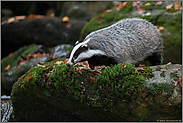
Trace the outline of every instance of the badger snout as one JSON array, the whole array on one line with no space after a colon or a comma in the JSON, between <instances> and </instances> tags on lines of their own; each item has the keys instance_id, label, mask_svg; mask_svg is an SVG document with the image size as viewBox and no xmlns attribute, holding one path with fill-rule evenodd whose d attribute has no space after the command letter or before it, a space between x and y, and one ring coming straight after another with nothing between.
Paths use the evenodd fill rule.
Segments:
<instances>
[{"instance_id":1,"label":"badger snout","mask_svg":"<svg viewBox=\"0 0 183 123\"><path fill-rule=\"evenodd\" d=\"M66 64L69 68L71 66L74 65L73 63L68 61Z\"/></svg>"},{"instance_id":2,"label":"badger snout","mask_svg":"<svg viewBox=\"0 0 183 123\"><path fill-rule=\"evenodd\" d=\"M65 64L69 67L72 66L68 63Z\"/></svg>"}]
</instances>

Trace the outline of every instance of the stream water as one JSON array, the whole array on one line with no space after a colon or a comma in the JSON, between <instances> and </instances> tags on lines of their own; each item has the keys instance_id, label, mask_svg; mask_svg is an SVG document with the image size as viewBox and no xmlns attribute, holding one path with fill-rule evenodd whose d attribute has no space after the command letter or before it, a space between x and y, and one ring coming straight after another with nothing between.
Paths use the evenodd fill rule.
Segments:
<instances>
[{"instance_id":1,"label":"stream water","mask_svg":"<svg viewBox=\"0 0 183 123\"><path fill-rule=\"evenodd\" d=\"M12 113L13 109L12 104L11 106L10 96L6 96L4 95L2 96L1 97L1 122L6 122L13 121Z\"/></svg>"}]
</instances>

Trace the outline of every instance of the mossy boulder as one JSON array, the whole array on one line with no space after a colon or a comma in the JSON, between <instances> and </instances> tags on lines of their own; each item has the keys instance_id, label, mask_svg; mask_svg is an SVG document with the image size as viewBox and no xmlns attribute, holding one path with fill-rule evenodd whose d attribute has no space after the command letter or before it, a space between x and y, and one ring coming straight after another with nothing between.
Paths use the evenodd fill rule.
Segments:
<instances>
[{"instance_id":1,"label":"mossy boulder","mask_svg":"<svg viewBox=\"0 0 183 123\"><path fill-rule=\"evenodd\" d=\"M174 119L181 120L181 103L180 98L178 103L171 103L171 107L165 103L160 104L155 102L155 98L162 95L161 93L165 91L166 93L166 87L163 86L159 91L152 93L146 85L147 82L141 73L136 70L134 65L126 63L127 64L120 64L105 68L99 75L96 71L92 72L86 68L81 68L82 65L77 65L74 67L69 67L61 62L59 61L53 61L44 64L40 64L32 68L17 81L13 86L11 94L11 100L13 107L13 115L15 121L156 121L160 119ZM173 89L177 88L179 98L181 96L179 87L167 82L170 92L165 98L166 102L168 97L174 98L172 96L174 92ZM146 73L149 72L153 75L153 71L147 70ZM174 114L171 112L174 111Z\"/></svg>"},{"instance_id":2,"label":"mossy boulder","mask_svg":"<svg viewBox=\"0 0 183 123\"><path fill-rule=\"evenodd\" d=\"M160 26L164 27L164 30L160 31L162 35L164 42L164 52L163 50L164 58L164 63L167 63L171 61L173 63L182 63L182 50L181 52L182 44L182 11L178 9L176 11L174 7L170 8L172 9L166 10L166 6L172 4L174 5L178 2L169 2L171 1L162 2L162 4L158 5L157 5L156 1L152 1L144 2L146 1L143 1L137 5L142 4L143 6L143 13L138 15L138 11L137 6L133 7L132 5L132 1L128 1L128 2L125 7L122 7L120 11L116 8L111 8L110 11L104 12L100 14L99 14L90 20L83 28L81 32L79 40L82 41L87 35L93 31L109 26L125 18L140 18L145 19L149 21L159 28ZM150 3L150 5L145 5L146 3ZM182 3L180 0L180 4L182 5Z\"/></svg>"},{"instance_id":3,"label":"mossy boulder","mask_svg":"<svg viewBox=\"0 0 183 123\"><path fill-rule=\"evenodd\" d=\"M83 21L74 20L70 19L68 22L64 22L63 23L62 18L54 17L53 18L49 17L46 17L42 18L27 18L21 21L15 22L10 24L6 24L2 25L2 34L1 32L2 38L2 57L8 56L7 55L11 52L13 52L17 50L21 47L25 45L36 44L40 44L44 46L51 47L56 46L62 44L73 44L79 39L79 35L81 30L85 24L87 22ZM10 47L10 45L12 46L14 47Z\"/></svg>"},{"instance_id":4,"label":"mossy boulder","mask_svg":"<svg viewBox=\"0 0 183 123\"><path fill-rule=\"evenodd\" d=\"M55 47L50 48L40 45L33 44L31 45L25 46L12 53L8 56L2 59L1 64L1 77L2 95L7 94L5 95L10 95L11 90L13 85L18 79L20 77L31 68L38 64L36 63L43 62L47 62L53 59L58 58L64 58L68 57L71 50L72 50L72 46L68 44L59 45Z\"/></svg>"}]
</instances>

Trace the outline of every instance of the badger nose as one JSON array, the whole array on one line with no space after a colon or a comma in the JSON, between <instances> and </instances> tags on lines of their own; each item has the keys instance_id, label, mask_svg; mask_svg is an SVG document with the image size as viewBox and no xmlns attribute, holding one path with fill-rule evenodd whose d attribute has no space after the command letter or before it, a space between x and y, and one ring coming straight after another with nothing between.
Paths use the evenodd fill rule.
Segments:
<instances>
[{"instance_id":1,"label":"badger nose","mask_svg":"<svg viewBox=\"0 0 183 123\"><path fill-rule=\"evenodd\" d=\"M68 63L65 64L69 67L72 66Z\"/></svg>"}]
</instances>

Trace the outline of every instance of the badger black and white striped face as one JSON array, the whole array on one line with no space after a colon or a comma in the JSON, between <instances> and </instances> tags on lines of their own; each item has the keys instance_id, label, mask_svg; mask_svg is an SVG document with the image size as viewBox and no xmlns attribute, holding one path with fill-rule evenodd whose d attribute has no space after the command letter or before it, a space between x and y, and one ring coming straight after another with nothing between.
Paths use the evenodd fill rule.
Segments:
<instances>
[{"instance_id":1,"label":"badger black and white striped face","mask_svg":"<svg viewBox=\"0 0 183 123\"><path fill-rule=\"evenodd\" d=\"M76 44L72 51L70 55L70 57L67 63L66 64L71 66L79 62L84 61L85 61L90 58L94 56L95 55L104 55L106 54L102 51L98 49L91 49L88 45L89 40L90 42L90 38L85 41L80 43L76 42L75 44Z\"/></svg>"}]
</instances>

